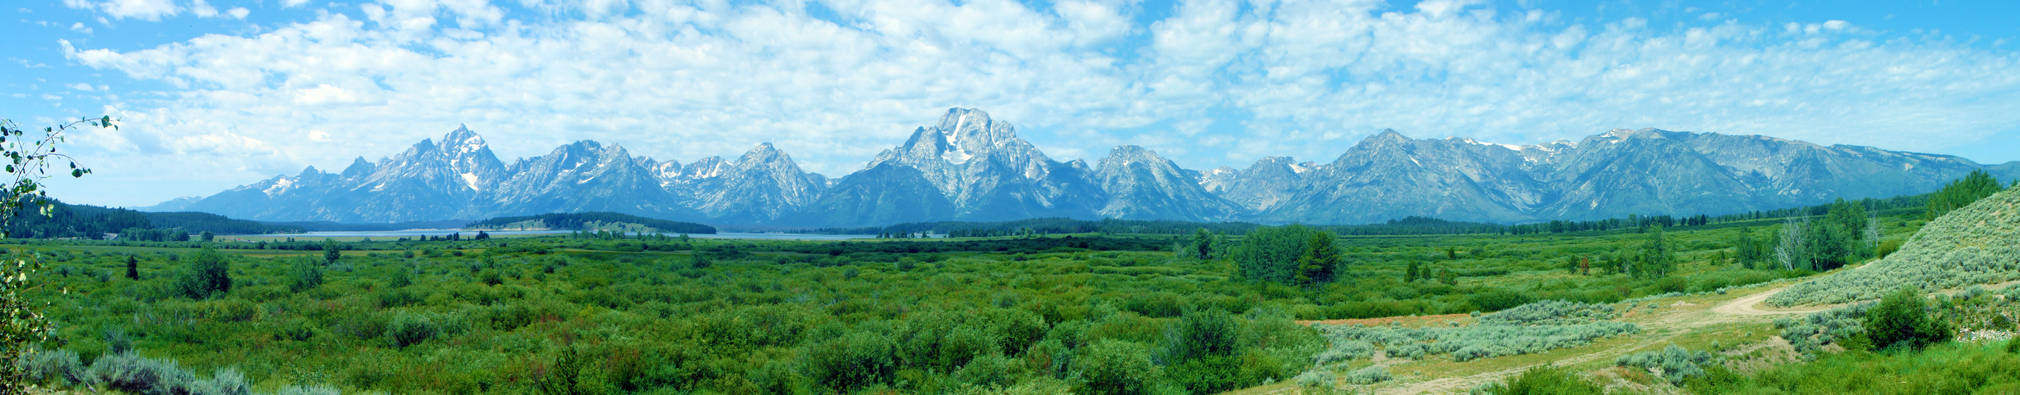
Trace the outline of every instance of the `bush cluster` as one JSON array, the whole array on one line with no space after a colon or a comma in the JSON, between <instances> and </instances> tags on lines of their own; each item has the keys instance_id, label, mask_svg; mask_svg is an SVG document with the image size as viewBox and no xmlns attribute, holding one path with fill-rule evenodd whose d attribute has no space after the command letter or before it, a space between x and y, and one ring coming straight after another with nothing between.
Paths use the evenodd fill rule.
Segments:
<instances>
[{"instance_id":1,"label":"bush cluster","mask_svg":"<svg viewBox=\"0 0 2020 395\"><path fill-rule=\"evenodd\" d=\"M1354 370L1343 376L1343 380L1350 384L1364 385L1380 383L1391 380L1393 378L1385 367L1377 366L1371 366L1365 368Z\"/></svg>"},{"instance_id":2,"label":"bush cluster","mask_svg":"<svg viewBox=\"0 0 2020 395\"><path fill-rule=\"evenodd\" d=\"M1864 317L1873 304L1863 303L1810 314L1799 317L1779 318L1773 323L1782 330L1781 337L1790 342L1793 347L1804 355L1814 357L1827 345L1836 344L1856 337L1861 338L1865 336Z\"/></svg>"},{"instance_id":3,"label":"bush cluster","mask_svg":"<svg viewBox=\"0 0 2020 395\"><path fill-rule=\"evenodd\" d=\"M1863 322L1867 337L1873 346L1881 348L1918 348L1948 340L1951 336L1951 326L1947 321L1932 315L1922 296L1910 289L1902 289L1887 296L1868 310Z\"/></svg>"},{"instance_id":4,"label":"bush cluster","mask_svg":"<svg viewBox=\"0 0 2020 395\"><path fill-rule=\"evenodd\" d=\"M176 394L241 395L252 394L251 388L243 374L234 368L219 369L208 378L201 379L171 360L150 358L128 351L101 355L88 367L81 364L77 355L69 351L34 351L17 361L32 382L59 387L80 388L102 388L137 394ZM318 392L285 391L281 394Z\"/></svg>"},{"instance_id":5,"label":"bush cluster","mask_svg":"<svg viewBox=\"0 0 2020 395\"><path fill-rule=\"evenodd\" d=\"M1529 394L1572 395L1605 393L1604 388L1580 377L1575 373L1561 367L1549 366L1539 366L1528 370L1504 382L1487 385L1475 392L1489 394L1512 395Z\"/></svg>"},{"instance_id":6,"label":"bush cluster","mask_svg":"<svg viewBox=\"0 0 2020 395\"><path fill-rule=\"evenodd\" d=\"M1613 319L1619 316L1609 304L1586 303L1558 300L1548 300L1523 305L1492 313L1482 315L1478 320L1484 324L1515 325L1557 325L1590 323Z\"/></svg>"},{"instance_id":7,"label":"bush cluster","mask_svg":"<svg viewBox=\"0 0 2020 395\"><path fill-rule=\"evenodd\" d=\"M1335 346L1353 345L1355 341L1371 343L1383 347L1387 356L1417 359L1428 355L1449 354L1453 360L1463 362L1481 358L1528 354L1583 345L1601 338L1637 333L1641 328L1635 324L1597 320L1604 313L1595 313L1597 307L1559 302L1541 302L1544 306L1518 308L1504 316L1486 315L1475 325L1451 327L1407 328L1394 326L1374 327L1356 325L1318 326L1332 341ZM1541 318L1538 314L1562 309L1581 316L1552 319Z\"/></svg>"},{"instance_id":8,"label":"bush cluster","mask_svg":"<svg viewBox=\"0 0 2020 395\"><path fill-rule=\"evenodd\" d=\"M1710 365L1714 359L1711 353L1700 351L1692 351L1671 345L1661 350L1629 354L1616 359L1617 366L1649 370L1668 380L1672 385L1681 385L1687 378L1706 376L1705 367Z\"/></svg>"}]
</instances>

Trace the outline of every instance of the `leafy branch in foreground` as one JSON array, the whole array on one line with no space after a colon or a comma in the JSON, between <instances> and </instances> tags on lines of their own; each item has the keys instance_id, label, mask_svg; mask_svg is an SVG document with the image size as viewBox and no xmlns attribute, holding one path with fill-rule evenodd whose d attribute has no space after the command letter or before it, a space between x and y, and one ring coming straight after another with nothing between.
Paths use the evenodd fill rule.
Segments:
<instances>
[{"instance_id":1,"label":"leafy branch in foreground","mask_svg":"<svg viewBox=\"0 0 2020 395\"><path fill-rule=\"evenodd\" d=\"M0 228L6 227L11 219L24 208L33 207L41 215L49 215L54 208L43 182L51 176L50 162L67 162L69 176L80 177L91 172L88 168L80 167L72 157L57 151L58 145L64 142L63 132L85 126L116 128L109 116L95 119L87 118L44 129L39 136L32 136L9 121L0 119L0 156L7 158L3 168L8 177L6 186L0 188ZM0 262L0 318L0 361L7 361L0 364L0 393L25 393L27 384L24 370L16 362L38 342L46 338L50 325L43 311L48 304L36 304L27 299L26 294L38 287L29 275L41 268L42 262L35 254L24 251L8 251L6 260Z\"/></svg>"}]
</instances>

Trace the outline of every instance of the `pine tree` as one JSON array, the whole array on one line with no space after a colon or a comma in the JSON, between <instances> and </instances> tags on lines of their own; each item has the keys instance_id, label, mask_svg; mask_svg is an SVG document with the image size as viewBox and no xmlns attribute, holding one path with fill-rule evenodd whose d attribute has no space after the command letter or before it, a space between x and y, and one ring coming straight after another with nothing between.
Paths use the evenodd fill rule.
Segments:
<instances>
[{"instance_id":1,"label":"pine tree","mask_svg":"<svg viewBox=\"0 0 2020 395\"><path fill-rule=\"evenodd\" d=\"M1960 179L1948 184L1930 197L1925 214L1930 220L1956 209L1970 204L1980 199L1998 192L2002 189L1998 181L1988 173L1982 170L1977 170Z\"/></svg>"},{"instance_id":2,"label":"pine tree","mask_svg":"<svg viewBox=\"0 0 2020 395\"><path fill-rule=\"evenodd\" d=\"M1662 225L1657 224L1650 228L1650 238L1643 248L1642 255L1637 258L1640 268L1634 273L1636 278L1659 278L1665 276L1674 271L1676 264L1673 250L1667 243L1664 230Z\"/></svg>"},{"instance_id":3,"label":"pine tree","mask_svg":"<svg viewBox=\"0 0 2020 395\"><path fill-rule=\"evenodd\" d=\"M1216 236L1204 228L1200 228L1195 233L1192 248L1193 256L1197 259L1204 260L1211 259L1214 252L1213 249Z\"/></svg>"},{"instance_id":4,"label":"pine tree","mask_svg":"<svg viewBox=\"0 0 2020 395\"><path fill-rule=\"evenodd\" d=\"M324 257L325 264L335 264L341 257L340 245L339 245L332 239L326 239L322 248Z\"/></svg>"},{"instance_id":5,"label":"pine tree","mask_svg":"<svg viewBox=\"0 0 2020 395\"><path fill-rule=\"evenodd\" d=\"M1332 281L1341 259L1332 234L1325 232L1313 232L1307 239L1304 253L1300 257L1298 261L1298 279L1301 285L1314 286Z\"/></svg>"}]
</instances>

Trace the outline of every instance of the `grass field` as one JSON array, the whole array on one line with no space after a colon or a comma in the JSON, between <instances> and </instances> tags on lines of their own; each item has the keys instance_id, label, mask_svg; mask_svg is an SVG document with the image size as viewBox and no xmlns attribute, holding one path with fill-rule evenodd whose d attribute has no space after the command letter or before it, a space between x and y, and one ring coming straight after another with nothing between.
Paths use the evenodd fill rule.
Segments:
<instances>
[{"instance_id":1,"label":"grass field","mask_svg":"<svg viewBox=\"0 0 2020 395\"><path fill-rule=\"evenodd\" d=\"M1694 348L1743 344L1772 336L1769 318L1706 320L1708 308L1810 272L1746 269L1730 261L1739 228L1765 234L1771 221L1668 230L1680 264L1669 277L1641 279L1605 272L1597 263L1639 247L1648 235L1633 231L1546 235L1355 236L1338 239L1344 261L1338 281L1313 288L1235 279L1229 260L1185 258L1172 251L1184 239L1159 235L1083 235L1019 238L826 242L676 239L618 240L552 237L452 241L347 241L332 262L315 242L119 243L79 241L16 242L8 248L41 255L49 265L41 295L59 328L44 348L74 352L81 367L150 359L187 371L189 382L235 377L262 393L295 387L400 393L795 392L1205 392L1284 389L1302 372L1333 369L1342 377L1376 364L1395 377L1360 389L1462 391L1497 374L1548 360L1603 367L1619 354L1657 349L1672 343ZM1611 306L1640 332L1530 353L1476 358L1363 359L1314 370L1314 360L1332 342L1306 321L1380 318L1423 327L1473 324L1473 313L1559 299ZM204 248L219 251L228 263L231 288L208 298L184 297L178 285ZM1884 217L1887 238L1904 238L1923 222ZM1404 281L1413 263L1431 278ZM136 261L140 279L125 277L128 257ZM1589 271L1566 268L1582 259L1594 262ZM1427 274L1451 272L1449 283ZM1225 344L1201 351L1192 345Z\"/></svg>"}]
</instances>

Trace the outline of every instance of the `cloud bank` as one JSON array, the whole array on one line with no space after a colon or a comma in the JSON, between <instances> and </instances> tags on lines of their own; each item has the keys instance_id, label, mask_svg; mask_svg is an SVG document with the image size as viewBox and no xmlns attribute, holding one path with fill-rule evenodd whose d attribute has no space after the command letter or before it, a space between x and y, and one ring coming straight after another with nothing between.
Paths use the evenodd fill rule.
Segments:
<instances>
[{"instance_id":1,"label":"cloud bank","mask_svg":"<svg viewBox=\"0 0 2020 395\"><path fill-rule=\"evenodd\" d=\"M164 87L112 95L106 110L126 122L120 131L92 131L76 140L107 161L99 168L179 183L149 201L209 192L313 165L337 168L359 154L375 159L467 123L509 160L581 138L620 143L635 153L684 162L711 155L734 155L760 142L773 142L809 168L835 177L854 170L950 106L980 107L1011 123L1054 157L1096 159L1117 143L1146 145L1190 167L1243 166L1267 154L1326 161L1375 130L1393 128L1416 137L1466 136L1488 141L1530 143L1640 127L1739 133L1930 152L2020 126L2020 55L1925 33L1877 32L1838 19L1749 24L1708 15L1697 25L1651 26L1646 20L1579 21L1550 10L1512 9L1451 0L1400 6L1375 1L1184 1L1168 6L1109 1L1062 1L1036 8L1017 1L842 0L751 3L621 0L495 4L481 0L384 0L317 11L313 17L236 35L213 34L132 50L61 45L74 63ZM165 0L65 1L121 19L154 19L190 10ZM204 157L172 170L153 163Z\"/></svg>"}]
</instances>

